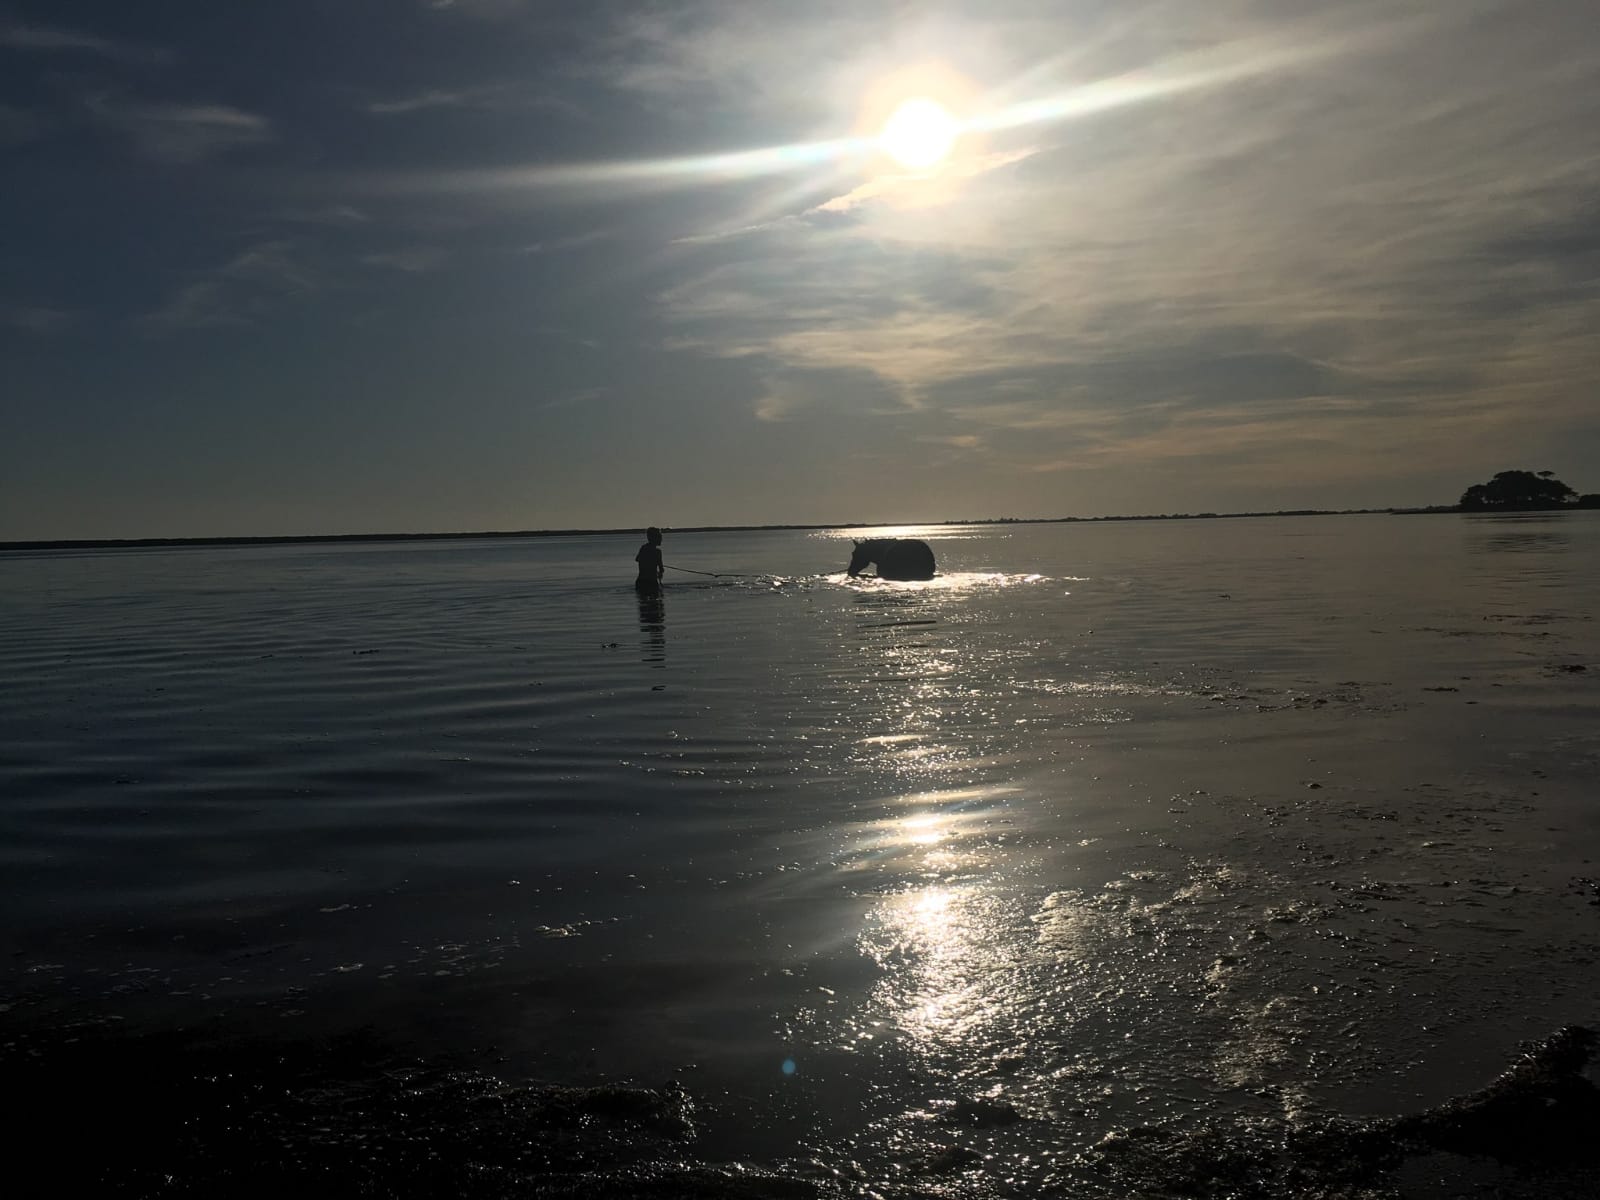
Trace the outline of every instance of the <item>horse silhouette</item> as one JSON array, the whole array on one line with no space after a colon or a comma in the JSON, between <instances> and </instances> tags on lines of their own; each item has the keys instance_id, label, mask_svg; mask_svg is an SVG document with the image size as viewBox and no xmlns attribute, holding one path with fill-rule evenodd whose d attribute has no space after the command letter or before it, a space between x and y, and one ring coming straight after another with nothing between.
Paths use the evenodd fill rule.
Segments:
<instances>
[{"instance_id":1,"label":"horse silhouette","mask_svg":"<svg viewBox=\"0 0 1600 1200\"><path fill-rule=\"evenodd\" d=\"M932 551L926 542L915 539L880 538L854 542L854 549L848 568L848 575L856 578L868 564L877 563L877 578L889 580L931 580L935 573L935 559Z\"/></svg>"}]
</instances>

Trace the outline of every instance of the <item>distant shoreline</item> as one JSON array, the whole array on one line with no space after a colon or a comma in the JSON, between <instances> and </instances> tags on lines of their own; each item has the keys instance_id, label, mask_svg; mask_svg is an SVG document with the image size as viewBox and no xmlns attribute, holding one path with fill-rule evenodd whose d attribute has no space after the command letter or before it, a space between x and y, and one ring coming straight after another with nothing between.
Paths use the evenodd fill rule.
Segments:
<instances>
[{"instance_id":1,"label":"distant shoreline","mask_svg":"<svg viewBox=\"0 0 1600 1200\"><path fill-rule=\"evenodd\" d=\"M359 543L629 535L640 533L637 527L509 530L425 533L354 533L350 534L72 539L0 542L0 552L21 551L164 548L195 546L232 546L337 543ZM1191 513L1042 518L1001 518L914 522L857 522L839 523L689 526L667 527L670 534L878 528L887 525L920 525L956 528L992 525L1023 525L1138 521L1235 519L1262 517L1352 515L1412 515L1459 512L1457 506L1433 506L1429 507L1334 510L1288 510L1229 513Z\"/></svg>"}]
</instances>

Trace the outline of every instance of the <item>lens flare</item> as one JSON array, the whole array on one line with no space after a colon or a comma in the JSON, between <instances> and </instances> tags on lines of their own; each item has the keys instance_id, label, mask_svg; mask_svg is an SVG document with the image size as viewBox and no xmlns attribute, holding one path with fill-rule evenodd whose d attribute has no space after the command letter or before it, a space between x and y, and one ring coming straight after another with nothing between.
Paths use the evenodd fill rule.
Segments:
<instances>
[{"instance_id":1,"label":"lens flare","mask_svg":"<svg viewBox=\"0 0 1600 1200\"><path fill-rule=\"evenodd\" d=\"M926 65L897 73L870 90L853 133L832 139L662 158L525 164L497 167L348 176L349 183L382 192L526 192L535 189L644 190L707 186L781 175L815 178L831 172L841 178L865 159L881 154L915 175L929 175L955 151L958 142L1025 127L1084 120L1119 108L1172 100L1187 93L1220 88L1255 78L1282 74L1308 64L1352 53L1376 42L1381 31L1341 35L1245 39L1160 61L1115 77L1083 83L1056 94L1031 98L986 96L949 69Z\"/></svg>"},{"instance_id":2,"label":"lens flare","mask_svg":"<svg viewBox=\"0 0 1600 1200\"><path fill-rule=\"evenodd\" d=\"M921 97L903 102L889 118L879 136L880 146L899 164L913 170L927 170L946 158L955 142L958 131L956 122L945 108L932 99Z\"/></svg>"}]
</instances>

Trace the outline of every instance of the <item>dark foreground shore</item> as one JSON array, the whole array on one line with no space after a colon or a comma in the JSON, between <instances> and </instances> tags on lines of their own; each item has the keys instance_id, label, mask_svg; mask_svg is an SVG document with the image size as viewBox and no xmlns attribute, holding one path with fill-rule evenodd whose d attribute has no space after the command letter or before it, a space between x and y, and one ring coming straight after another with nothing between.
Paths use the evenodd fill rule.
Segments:
<instances>
[{"instance_id":1,"label":"dark foreground shore","mask_svg":"<svg viewBox=\"0 0 1600 1200\"><path fill-rule=\"evenodd\" d=\"M738 1156L736 1146L707 1146L700 1133L709 1113L702 1100L676 1082L548 1086L453 1064L397 1055L371 1032L312 1042L199 1036L124 1036L86 1029L13 1039L2 1058L9 1096L12 1179L33 1181L10 1195L305 1197L309 1196L438 1197L770 1198L1020 1194L997 1169L1004 1144L1021 1134L1050 1153L1050 1117L978 1098L960 1097L926 1115L936 1134L912 1156L863 1162L850 1144L815 1148L803 1159L764 1161ZM1426 1111L1386 1118L1327 1117L1131 1127L1113 1132L1091 1150L1065 1156L1050 1174L1051 1194L1253 1200L1292 1196L1341 1197L1358 1200L1422 1196L1572 1197L1590 1195L1600 1172L1600 1092L1585 1074L1597 1040L1593 1031L1571 1026L1533 1044L1488 1086Z\"/></svg>"}]
</instances>

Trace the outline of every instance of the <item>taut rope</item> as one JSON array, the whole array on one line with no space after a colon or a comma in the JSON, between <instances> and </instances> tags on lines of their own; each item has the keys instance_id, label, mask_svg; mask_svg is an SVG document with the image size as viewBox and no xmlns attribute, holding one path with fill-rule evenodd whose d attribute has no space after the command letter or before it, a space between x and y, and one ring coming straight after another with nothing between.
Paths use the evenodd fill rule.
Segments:
<instances>
[{"instance_id":1,"label":"taut rope","mask_svg":"<svg viewBox=\"0 0 1600 1200\"><path fill-rule=\"evenodd\" d=\"M665 564L667 569L704 576L718 578L730 577L735 578L764 578L768 576L732 573L716 573L700 571Z\"/></svg>"}]
</instances>

